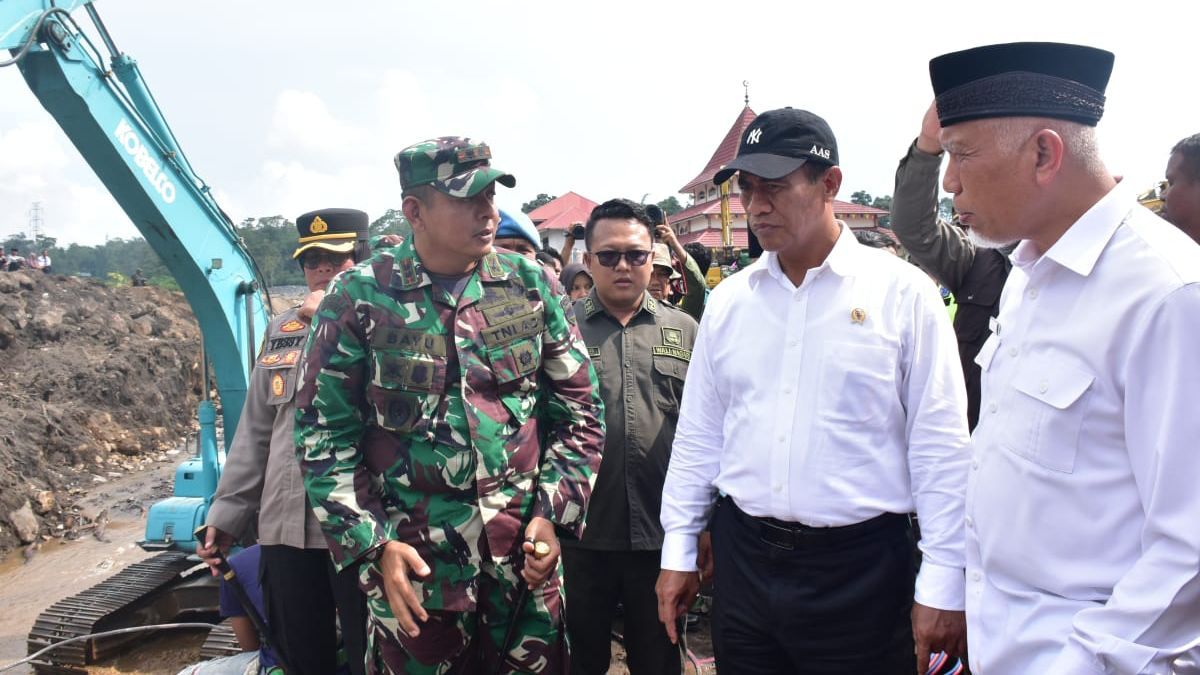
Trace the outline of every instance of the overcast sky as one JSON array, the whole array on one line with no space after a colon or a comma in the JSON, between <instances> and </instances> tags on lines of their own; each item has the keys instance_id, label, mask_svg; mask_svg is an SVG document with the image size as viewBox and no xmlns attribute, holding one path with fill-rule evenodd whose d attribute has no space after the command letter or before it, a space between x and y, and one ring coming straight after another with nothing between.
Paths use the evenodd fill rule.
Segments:
<instances>
[{"instance_id":1,"label":"overcast sky","mask_svg":"<svg viewBox=\"0 0 1200 675\"><path fill-rule=\"evenodd\" d=\"M1195 3L1004 2L673 3L661 2L312 2L279 0L183 2L99 0L96 6L120 49L135 57L185 152L234 221L333 206L359 207L375 218L401 201L392 156L405 145L437 135L467 135L490 143L496 165L518 176L515 190L501 189L501 203L516 206L538 194L575 191L597 201L616 196L657 200L672 194L701 170L742 107L742 80L750 81L750 107L759 112L788 105L812 110L828 120L837 136L844 175L843 200L856 190L890 195L895 164L916 132L931 95L926 63L937 54L984 44L1022 40L1068 41L1103 47L1117 54L1105 118L1099 128L1102 151L1112 170L1147 188L1161 178L1171 145L1200 129L1200 87L1195 87ZM29 206L41 201L46 233L63 242L95 243L139 234L13 68L0 70L0 237L27 229Z\"/></svg>"}]
</instances>

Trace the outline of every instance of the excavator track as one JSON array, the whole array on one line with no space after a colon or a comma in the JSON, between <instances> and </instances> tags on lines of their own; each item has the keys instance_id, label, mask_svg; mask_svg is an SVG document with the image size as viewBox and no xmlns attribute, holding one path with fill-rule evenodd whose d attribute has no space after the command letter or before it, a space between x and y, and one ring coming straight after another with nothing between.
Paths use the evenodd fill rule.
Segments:
<instances>
[{"instance_id":1,"label":"excavator track","mask_svg":"<svg viewBox=\"0 0 1200 675\"><path fill-rule=\"evenodd\" d=\"M27 638L28 653L32 654L52 644L74 637L126 627L183 620L216 620L217 593L215 581L182 551L167 551L132 565L85 591L57 602L39 615ZM133 633L109 638L83 640L54 650L32 664L37 673L78 675L87 673L85 666L112 656L130 641L143 641L152 633Z\"/></svg>"}]
</instances>

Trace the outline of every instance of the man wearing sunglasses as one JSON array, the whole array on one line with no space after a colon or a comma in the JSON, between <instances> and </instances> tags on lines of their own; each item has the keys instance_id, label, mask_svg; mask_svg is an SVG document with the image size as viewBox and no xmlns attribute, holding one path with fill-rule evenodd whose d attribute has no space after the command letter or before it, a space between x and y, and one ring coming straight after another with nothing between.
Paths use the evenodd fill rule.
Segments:
<instances>
[{"instance_id":1,"label":"man wearing sunglasses","mask_svg":"<svg viewBox=\"0 0 1200 675\"><path fill-rule=\"evenodd\" d=\"M658 520L662 489L679 411L679 403L698 325L688 314L668 302L657 300L647 291L652 272L652 229L644 207L622 198L600 204L591 213L585 229L585 262L595 283L589 294L575 303L575 314L598 376L605 407L606 443L582 540L564 544L564 563L569 603L568 627L573 653L573 673L608 673L612 624L618 602L624 606L625 643L631 675L679 673L680 657L657 618L654 585L657 579L663 532Z\"/></svg>"},{"instance_id":2,"label":"man wearing sunglasses","mask_svg":"<svg viewBox=\"0 0 1200 675\"><path fill-rule=\"evenodd\" d=\"M558 533L579 536L603 442L603 412L595 376L567 297L554 277L533 259L492 249L500 218L494 203L496 183L512 188L515 178L491 166L488 145L458 137L442 137L408 147L395 156L411 238L337 278L318 310L298 395L297 439L309 499L329 539L339 569L364 562L360 582L368 598L368 671L394 673L560 673L565 667Z\"/></svg>"},{"instance_id":3,"label":"man wearing sunglasses","mask_svg":"<svg viewBox=\"0 0 1200 675\"><path fill-rule=\"evenodd\" d=\"M367 250L368 215L353 209L326 209L300 215L295 222L301 236L293 256L301 266L309 292L303 303L276 316L269 325L263 347L254 366L238 430L232 443L208 517L204 543L197 551L216 571L217 550L227 553L234 542L252 534L257 515L257 537L261 545L260 572L267 621L282 652L298 672L323 675L337 671L337 637L334 611L341 616L342 635L352 673L364 673L366 602L357 585L357 567L335 572L319 523L307 502L294 444L295 407L294 398L300 358L309 334L309 323L332 278L352 266Z\"/></svg>"},{"instance_id":4,"label":"man wearing sunglasses","mask_svg":"<svg viewBox=\"0 0 1200 675\"><path fill-rule=\"evenodd\" d=\"M891 675L925 673L931 652L962 653L965 638L963 512L968 456L963 377L949 320L938 292L919 269L886 252L864 246L834 218L833 203L842 183L835 138L827 122L811 112L788 108L762 113L744 132L736 159L715 174L719 184L736 174L750 226L766 253L746 270L726 280L712 292L695 347L662 500L664 540L658 591L660 617L670 633L696 592L698 539L710 517L714 568L713 640L718 669L753 674L870 672ZM921 519L923 564L914 582L910 512Z\"/></svg>"}]
</instances>

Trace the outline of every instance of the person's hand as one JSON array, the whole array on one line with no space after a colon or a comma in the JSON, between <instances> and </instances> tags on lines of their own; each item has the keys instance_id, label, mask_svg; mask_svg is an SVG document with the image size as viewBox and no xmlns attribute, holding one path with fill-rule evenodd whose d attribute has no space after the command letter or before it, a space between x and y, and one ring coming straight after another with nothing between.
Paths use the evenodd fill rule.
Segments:
<instances>
[{"instance_id":1,"label":"person's hand","mask_svg":"<svg viewBox=\"0 0 1200 675\"><path fill-rule=\"evenodd\" d=\"M965 612L961 611L941 610L914 603L911 615L917 662L917 675L924 675L928 669L931 653L943 652L952 657L961 657L966 655L966 629Z\"/></svg>"},{"instance_id":2,"label":"person's hand","mask_svg":"<svg viewBox=\"0 0 1200 675\"><path fill-rule=\"evenodd\" d=\"M218 566L219 561L218 552L223 556L227 556L234 539L232 535L213 526L206 526L203 539L197 547L196 554L208 565L213 576L219 575Z\"/></svg>"},{"instance_id":3,"label":"person's hand","mask_svg":"<svg viewBox=\"0 0 1200 675\"><path fill-rule=\"evenodd\" d=\"M678 244L676 235L672 227L665 223L663 223L656 226L656 235L658 240L666 244L673 250Z\"/></svg>"},{"instance_id":4,"label":"person's hand","mask_svg":"<svg viewBox=\"0 0 1200 675\"><path fill-rule=\"evenodd\" d=\"M297 311L298 317L303 321L310 322L325 295L325 289L312 291L307 295Z\"/></svg>"},{"instance_id":5,"label":"person's hand","mask_svg":"<svg viewBox=\"0 0 1200 675\"><path fill-rule=\"evenodd\" d=\"M583 227L584 223L579 221L575 221L570 224L565 233L565 239L573 242L576 240L574 232L577 227Z\"/></svg>"},{"instance_id":6,"label":"person's hand","mask_svg":"<svg viewBox=\"0 0 1200 675\"><path fill-rule=\"evenodd\" d=\"M711 532L705 531L700 534L698 541L697 564L700 582L711 581L714 571L714 559L712 551L711 536Z\"/></svg>"},{"instance_id":7,"label":"person's hand","mask_svg":"<svg viewBox=\"0 0 1200 675\"><path fill-rule=\"evenodd\" d=\"M407 636L415 638L420 633L417 620L424 622L428 619L428 614L422 605L410 581L410 574L422 578L429 576L431 570L412 546L393 540L386 543L379 561L387 600L393 614L398 621L401 629Z\"/></svg>"},{"instance_id":8,"label":"person's hand","mask_svg":"<svg viewBox=\"0 0 1200 675\"><path fill-rule=\"evenodd\" d=\"M699 591L699 576L697 572L687 572L662 569L655 587L658 603L658 615L665 628L672 643L678 644L677 620L686 613Z\"/></svg>"},{"instance_id":9,"label":"person's hand","mask_svg":"<svg viewBox=\"0 0 1200 675\"><path fill-rule=\"evenodd\" d=\"M524 554L524 564L520 574L531 590L545 582L556 568L561 551L559 542L552 523L547 519L540 517L533 517L525 530L525 541L522 545L522 550ZM549 552L538 557L536 543L543 543L549 547Z\"/></svg>"},{"instance_id":10,"label":"person's hand","mask_svg":"<svg viewBox=\"0 0 1200 675\"><path fill-rule=\"evenodd\" d=\"M921 130L916 142L916 148L928 154L940 155L942 151L939 137L941 128L936 102L932 102L926 112L922 121Z\"/></svg>"},{"instance_id":11,"label":"person's hand","mask_svg":"<svg viewBox=\"0 0 1200 675\"><path fill-rule=\"evenodd\" d=\"M403 237L397 234L389 234L381 236L377 243L377 247L391 247L398 246L403 243Z\"/></svg>"}]
</instances>

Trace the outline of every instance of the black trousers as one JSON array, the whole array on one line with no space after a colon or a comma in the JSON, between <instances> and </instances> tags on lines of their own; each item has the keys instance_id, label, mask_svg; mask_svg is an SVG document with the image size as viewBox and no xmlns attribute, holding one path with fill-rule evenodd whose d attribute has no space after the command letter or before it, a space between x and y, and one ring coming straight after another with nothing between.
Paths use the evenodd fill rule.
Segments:
<instances>
[{"instance_id":1,"label":"black trousers","mask_svg":"<svg viewBox=\"0 0 1200 675\"><path fill-rule=\"evenodd\" d=\"M367 610L365 597L359 588L357 568L348 568L340 573L336 572L328 552L322 549L303 549L279 545L263 545L261 549L259 574L268 625L286 659L295 672L288 675L330 675L337 672L337 639L335 619L340 615L343 641L350 673L361 675L365 672L365 655Z\"/></svg>"},{"instance_id":2,"label":"black trousers","mask_svg":"<svg viewBox=\"0 0 1200 675\"><path fill-rule=\"evenodd\" d=\"M906 515L889 514L856 526L804 531L794 536L743 513L729 498L721 498L714 513L712 529L714 561L713 644L720 675L780 675L866 673L874 675L911 675L916 669L910 617L915 579L912 536Z\"/></svg>"},{"instance_id":3,"label":"black trousers","mask_svg":"<svg viewBox=\"0 0 1200 675\"><path fill-rule=\"evenodd\" d=\"M601 551L563 546L567 633L571 648L572 673L576 675L607 674L611 658L611 633L618 601L623 605L624 640L630 675L677 675L680 671L680 653L678 647L672 644L658 619L655 587L660 567L660 551Z\"/></svg>"}]
</instances>

